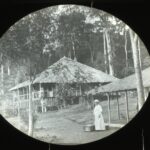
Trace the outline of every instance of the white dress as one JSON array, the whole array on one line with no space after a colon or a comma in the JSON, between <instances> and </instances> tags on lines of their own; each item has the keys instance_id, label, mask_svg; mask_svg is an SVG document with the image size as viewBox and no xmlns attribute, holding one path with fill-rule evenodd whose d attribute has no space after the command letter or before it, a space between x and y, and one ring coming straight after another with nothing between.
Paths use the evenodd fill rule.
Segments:
<instances>
[{"instance_id":1,"label":"white dress","mask_svg":"<svg viewBox=\"0 0 150 150\"><path fill-rule=\"evenodd\" d=\"M105 130L105 125L104 120L102 114L102 107L100 105L96 105L94 109L94 118L95 116L94 120L95 118L94 122L95 126L95 130Z\"/></svg>"}]
</instances>

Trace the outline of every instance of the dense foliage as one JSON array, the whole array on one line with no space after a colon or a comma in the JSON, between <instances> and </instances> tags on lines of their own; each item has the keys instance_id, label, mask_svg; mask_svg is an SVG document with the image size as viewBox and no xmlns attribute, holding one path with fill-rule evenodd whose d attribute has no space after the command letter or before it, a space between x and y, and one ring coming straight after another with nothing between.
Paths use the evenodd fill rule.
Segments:
<instances>
[{"instance_id":1,"label":"dense foliage","mask_svg":"<svg viewBox=\"0 0 150 150\"><path fill-rule=\"evenodd\" d=\"M0 61L1 69L0 73L1 77L1 86L3 86L6 92L12 86L25 80L30 76L39 73L49 66L60 59L61 57L66 56L76 60L80 62L109 73L108 68L105 63L106 55L104 51L104 47L108 48L108 46L112 49L106 54L111 57L109 63L113 68L113 75L119 78L122 78L134 72L134 69L132 56L131 45L128 29L124 23L118 19L104 12L98 10L85 7L70 5L64 6L57 6L38 11L27 16L16 23L8 30L0 40ZM141 57L142 63L142 67L145 68L150 64L149 58L146 49L140 40ZM110 37L109 43L105 44L104 39L104 35L107 30L106 36ZM127 50L127 59L126 57L125 46ZM129 62L127 67L126 62ZM126 43L124 42L126 37Z\"/></svg>"}]
</instances>

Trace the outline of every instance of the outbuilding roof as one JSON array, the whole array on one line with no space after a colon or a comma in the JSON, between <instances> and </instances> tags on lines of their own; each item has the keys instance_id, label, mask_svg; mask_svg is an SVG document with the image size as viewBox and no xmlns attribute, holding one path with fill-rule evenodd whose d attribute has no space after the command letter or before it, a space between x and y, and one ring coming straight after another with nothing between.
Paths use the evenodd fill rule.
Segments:
<instances>
[{"instance_id":1,"label":"outbuilding roof","mask_svg":"<svg viewBox=\"0 0 150 150\"><path fill-rule=\"evenodd\" d=\"M116 81L100 87L95 91L95 89L93 89L87 93L91 94L89 93L93 94L107 92L113 92L120 91L129 90L136 89L137 85L137 82L135 74L133 74L129 76L122 79L119 79ZM142 71L142 75L143 85L145 87L150 87L150 67L147 68Z\"/></svg>"}]
</instances>

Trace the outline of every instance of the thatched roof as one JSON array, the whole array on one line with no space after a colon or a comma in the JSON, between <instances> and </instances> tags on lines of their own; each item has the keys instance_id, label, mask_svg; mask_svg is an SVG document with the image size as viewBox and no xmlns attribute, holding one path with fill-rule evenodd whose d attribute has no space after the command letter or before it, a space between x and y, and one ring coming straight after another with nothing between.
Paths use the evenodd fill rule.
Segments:
<instances>
[{"instance_id":1,"label":"thatched roof","mask_svg":"<svg viewBox=\"0 0 150 150\"><path fill-rule=\"evenodd\" d=\"M34 83L78 83L76 82L85 83L107 83L118 80L113 76L111 76L101 71L86 65L78 62L66 57L64 57L49 67L48 68L48 69L44 71L35 79Z\"/></svg>"},{"instance_id":2,"label":"thatched roof","mask_svg":"<svg viewBox=\"0 0 150 150\"><path fill-rule=\"evenodd\" d=\"M28 86L30 82L29 81L28 79L27 81L25 81L21 83L17 84L17 85L10 89L8 90L11 91L24 87Z\"/></svg>"},{"instance_id":3,"label":"thatched roof","mask_svg":"<svg viewBox=\"0 0 150 150\"><path fill-rule=\"evenodd\" d=\"M94 89L88 92L90 95L90 93L93 94L107 92L111 92L120 91L129 90L136 89L137 86L136 77L134 73L133 75L131 75L122 79L118 79L117 81L111 83L100 87L95 91ZM143 86L146 87L150 87L150 67L142 71Z\"/></svg>"},{"instance_id":4,"label":"thatched roof","mask_svg":"<svg viewBox=\"0 0 150 150\"><path fill-rule=\"evenodd\" d=\"M118 79L113 76L107 74L101 71L86 65L71 59L66 57L64 57L49 67L37 76L33 83L78 83L76 82L83 83L109 83L118 80ZM11 89L9 90L14 90L19 88L22 87L27 86L27 84L30 81L26 81L22 83L17 85Z\"/></svg>"}]
</instances>

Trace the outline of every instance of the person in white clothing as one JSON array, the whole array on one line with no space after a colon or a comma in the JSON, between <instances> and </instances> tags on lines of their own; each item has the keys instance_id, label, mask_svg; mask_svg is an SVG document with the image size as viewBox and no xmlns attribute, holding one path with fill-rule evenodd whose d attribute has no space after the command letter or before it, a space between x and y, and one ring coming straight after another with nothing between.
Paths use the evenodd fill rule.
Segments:
<instances>
[{"instance_id":1,"label":"person in white clothing","mask_svg":"<svg viewBox=\"0 0 150 150\"><path fill-rule=\"evenodd\" d=\"M94 113L93 111L94 115L94 120L95 130L105 130L105 125L102 113L102 108L100 104L99 100L95 99L97 100L94 100L95 107L94 108Z\"/></svg>"},{"instance_id":2,"label":"person in white clothing","mask_svg":"<svg viewBox=\"0 0 150 150\"><path fill-rule=\"evenodd\" d=\"M47 111L46 104L46 98L45 100L44 95L42 95L40 100L41 104L42 112L46 112Z\"/></svg>"}]
</instances>

